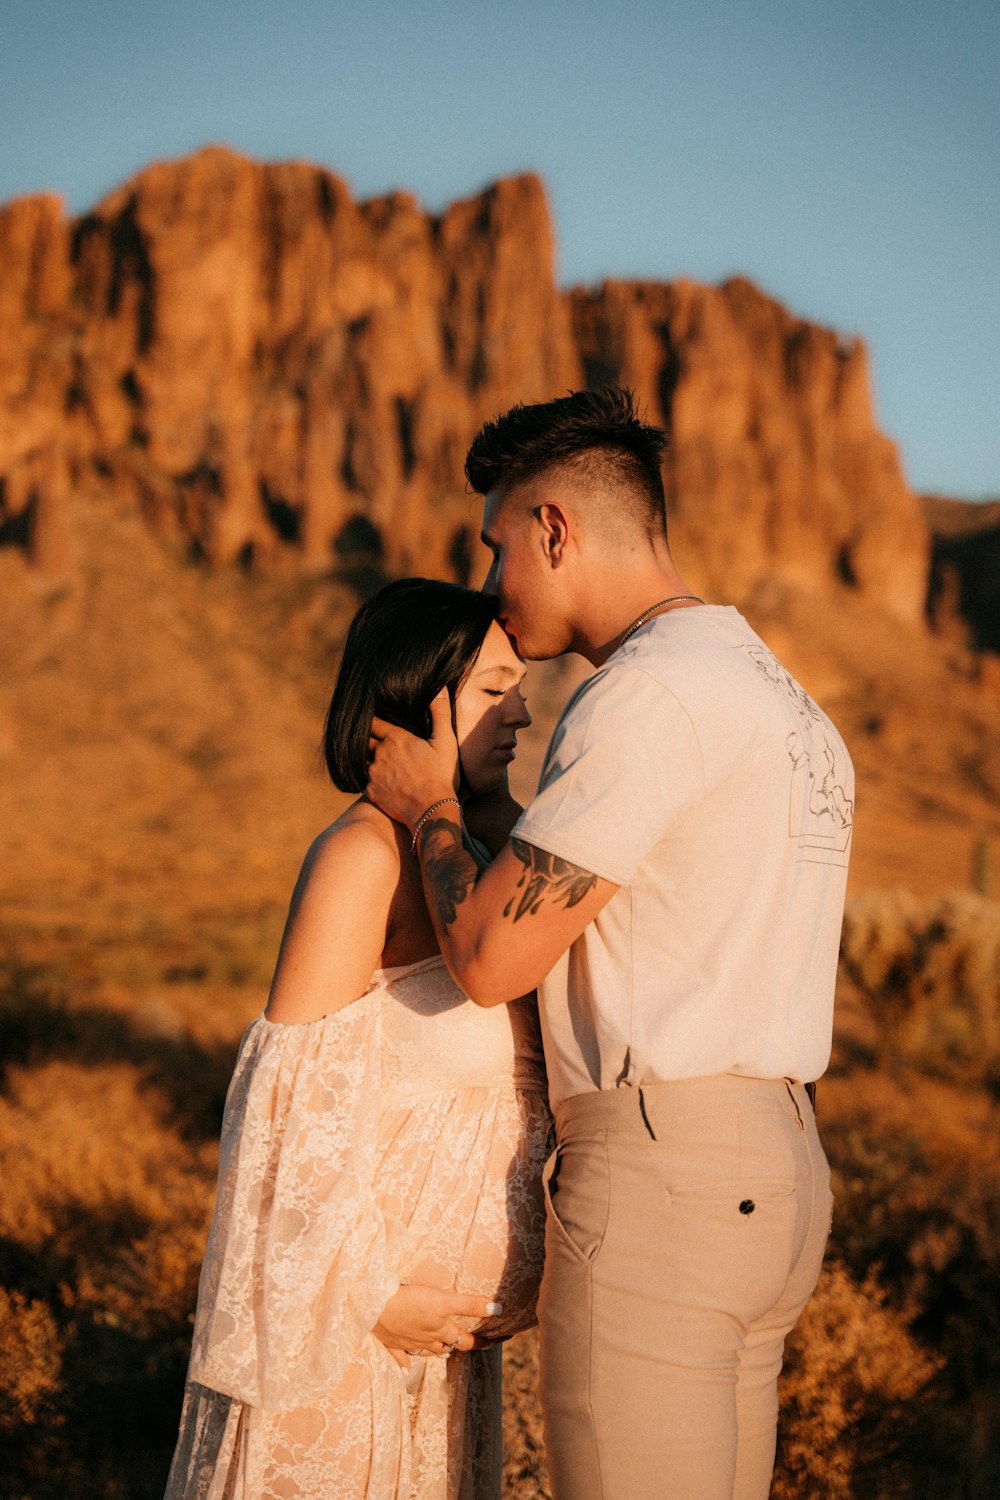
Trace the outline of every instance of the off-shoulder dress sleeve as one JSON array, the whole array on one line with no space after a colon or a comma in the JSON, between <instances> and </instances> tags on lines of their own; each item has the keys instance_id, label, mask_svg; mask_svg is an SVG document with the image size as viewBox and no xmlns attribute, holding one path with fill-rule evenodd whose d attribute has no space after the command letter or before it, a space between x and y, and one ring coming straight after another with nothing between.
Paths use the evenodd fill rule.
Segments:
<instances>
[{"instance_id":1,"label":"off-shoulder dress sleeve","mask_svg":"<svg viewBox=\"0 0 1000 1500\"><path fill-rule=\"evenodd\" d=\"M191 1380L264 1410L279 1411L303 1406L334 1387L399 1284L391 1263L385 1222L372 1194L379 1100L379 1003L371 991L347 1007L311 1024L275 1025L261 1017L245 1032L227 1098L222 1133L216 1210L202 1270L189 1375Z\"/></svg>"}]
</instances>

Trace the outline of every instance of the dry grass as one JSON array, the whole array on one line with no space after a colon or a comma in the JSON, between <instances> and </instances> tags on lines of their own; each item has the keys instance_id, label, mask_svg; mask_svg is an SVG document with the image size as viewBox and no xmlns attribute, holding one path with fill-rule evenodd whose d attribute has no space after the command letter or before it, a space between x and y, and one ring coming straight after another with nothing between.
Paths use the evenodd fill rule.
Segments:
<instances>
[{"instance_id":1,"label":"dry grass","mask_svg":"<svg viewBox=\"0 0 1000 1500\"><path fill-rule=\"evenodd\" d=\"M58 1393L62 1367L61 1342L53 1316L45 1302L0 1289L0 1431L11 1433L36 1422L44 1405Z\"/></svg>"},{"instance_id":2,"label":"dry grass","mask_svg":"<svg viewBox=\"0 0 1000 1500\"><path fill-rule=\"evenodd\" d=\"M830 1260L815 1294L789 1342L781 1385L782 1420L776 1473L772 1493L775 1500L797 1500L806 1494L816 1500L846 1500L865 1495L906 1495L914 1490L913 1452L922 1424L932 1409L931 1381L944 1364L944 1357L930 1353L913 1335L907 1315L890 1305L889 1294L872 1269L859 1284L838 1260ZM921 1482L916 1492L926 1493Z\"/></svg>"},{"instance_id":3,"label":"dry grass","mask_svg":"<svg viewBox=\"0 0 1000 1500\"><path fill-rule=\"evenodd\" d=\"M1000 905L967 891L935 900L919 900L905 893L872 893L852 899L846 912L841 959L842 972L861 994L876 1030L880 1063L889 1068L904 1060L959 1080L1000 1084Z\"/></svg>"},{"instance_id":4,"label":"dry grass","mask_svg":"<svg viewBox=\"0 0 1000 1500\"><path fill-rule=\"evenodd\" d=\"M77 508L78 577L61 590L46 590L12 556L0 554L0 633L7 648L0 700L0 1199L0 1500L144 1500L161 1495L176 1429L199 1263L211 1208L219 1118L239 1033L261 1006L289 892L302 850L341 805L318 775L315 746L336 650L354 601L336 580L252 580L182 568L134 521L95 499ZM967 658L848 605L833 613L782 591L750 611L754 622L845 729L861 774L855 890L906 880L921 899L876 892L853 899L846 928L836 1064L820 1087L820 1124L833 1166L838 1204L830 1269L793 1342L783 1386L782 1444L775 1496L842 1500L976 1500L999 1491L1000 1385L997 912L986 900L942 893L970 882L976 850L1000 848L1000 708L975 685ZM534 1381L534 1338L525 1334L507 1349L507 1495L542 1500L547 1494ZM534 742L518 765L519 790L527 792L568 678L547 667L533 675Z\"/></svg>"},{"instance_id":5,"label":"dry grass","mask_svg":"<svg viewBox=\"0 0 1000 1500\"><path fill-rule=\"evenodd\" d=\"M507 1500L552 1500L542 1433L541 1414L537 1398L538 1354L536 1330L531 1330L515 1337L505 1346L503 1360L504 1386L503 1432L504 1446L504 1493Z\"/></svg>"},{"instance_id":6,"label":"dry grass","mask_svg":"<svg viewBox=\"0 0 1000 1500\"><path fill-rule=\"evenodd\" d=\"M32 961L0 934L0 1162L5 1188L0 1201L0 1425L6 1450L2 1496L42 1500L159 1496L176 1428L200 1257L211 1207L218 1125L237 1038L257 1007L281 913L278 905L231 911L217 928L207 915L178 934L162 916L124 924L119 947L99 911L85 925L25 934ZM910 1495L948 1500L990 1494L1000 1422L1000 1176L997 1097L967 1051L928 1046L933 1008L954 1002L987 1037L991 1013L980 990L995 908L962 897L929 906L886 896L851 905L842 1013L849 1022L820 1092L820 1121L832 1164L838 1205L830 1266L788 1352L775 1500L879 1500ZM506 1491L511 1500L544 1500L548 1493L537 1403L534 1336L525 1334L507 1350ZM919 1034L892 1020L891 1068L878 1065L879 988L892 961L935 980L934 997L921 988L915 1008L928 1007ZM903 933L939 931L934 965L906 959ZM45 946L60 962L40 964L34 956Z\"/></svg>"},{"instance_id":7,"label":"dry grass","mask_svg":"<svg viewBox=\"0 0 1000 1500\"><path fill-rule=\"evenodd\" d=\"M0 973L0 1029L4 1066L0 1081L0 1284L5 1356L0 1367L0 1416L5 1438L5 1496L150 1496L160 1493L177 1416L176 1394L186 1363L193 1300L211 1206L218 1128L233 1046L195 1043L175 1015L166 1026L140 1002L131 1016L103 1002L98 988L81 980L75 1001L68 977L28 968L8 957Z\"/></svg>"}]
</instances>

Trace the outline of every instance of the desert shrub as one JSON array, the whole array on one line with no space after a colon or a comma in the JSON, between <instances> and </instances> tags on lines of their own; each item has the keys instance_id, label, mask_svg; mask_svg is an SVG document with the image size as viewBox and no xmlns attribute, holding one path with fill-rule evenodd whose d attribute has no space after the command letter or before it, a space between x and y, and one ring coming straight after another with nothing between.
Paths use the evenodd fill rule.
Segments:
<instances>
[{"instance_id":1,"label":"desert shrub","mask_svg":"<svg viewBox=\"0 0 1000 1500\"><path fill-rule=\"evenodd\" d=\"M864 1000L879 1038L878 1054L887 1071L859 1069L841 1091L838 1116L824 1133L838 1201L833 1240L857 1280L876 1264L894 1308L908 1315L914 1335L945 1358L925 1436L940 1468L960 1478L964 1494L979 1494L998 1459L995 1434L1000 1426L1000 1168L997 1152L997 1093L1000 1082L1000 906L968 892L931 902L903 895L876 894L852 900L845 920L841 974Z\"/></svg>"},{"instance_id":2,"label":"desert shrub","mask_svg":"<svg viewBox=\"0 0 1000 1500\"><path fill-rule=\"evenodd\" d=\"M922 1154L908 1153L912 1169L889 1180L901 1158L894 1141L880 1135L880 1127L874 1123L868 1130L855 1129L828 1141L838 1205L834 1239L857 1275L876 1262L893 1294L919 1309L918 1326L954 1356L957 1368L965 1369L969 1388L985 1380L1000 1385L1000 1306L995 1293L1000 1280L1000 1166L995 1159L957 1156L925 1146Z\"/></svg>"},{"instance_id":3,"label":"desert shrub","mask_svg":"<svg viewBox=\"0 0 1000 1500\"><path fill-rule=\"evenodd\" d=\"M820 1116L837 1199L832 1244L859 1284L876 1268L890 1308L904 1318L914 1337L944 1360L922 1423L923 1467L950 1475L966 1487L939 1493L979 1494L984 1475L996 1460L996 1434L1000 1427L1000 1303L995 1292L1000 1280L1000 1161L997 1156L997 1107L989 1092L972 1095L965 1083L959 1088L912 1074L900 1084L878 1072L857 1072L849 1079L829 1084L826 1098L831 1119Z\"/></svg>"},{"instance_id":4,"label":"desert shrub","mask_svg":"<svg viewBox=\"0 0 1000 1500\"><path fill-rule=\"evenodd\" d=\"M516 1336L503 1347L503 1404L504 1500L552 1500L542 1432L541 1411L537 1395L538 1367L537 1331L533 1329Z\"/></svg>"},{"instance_id":5,"label":"desert shrub","mask_svg":"<svg viewBox=\"0 0 1000 1500\"><path fill-rule=\"evenodd\" d=\"M775 1500L854 1500L863 1495L908 1495L913 1489L906 1457L928 1409L928 1386L944 1362L915 1340L906 1315L890 1305L888 1294L872 1269L859 1284L839 1261L826 1266L816 1292L789 1341L782 1378L778 1460L772 1494Z\"/></svg>"},{"instance_id":6,"label":"desert shrub","mask_svg":"<svg viewBox=\"0 0 1000 1500\"><path fill-rule=\"evenodd\" d=\"M3 1449L1 1495L33 1500L157 1496L162 1489L179 1410L179 1398L190 1341L190 1317L211 1206L221 1095L231 1062L223 1046L200 1049L188 1036L159 1036L133 1018L100 1007L92 993L74 996L65 976L8 958L0 967L0 1153L4 1191L0 1198L0 1439Z\"/></svg>"},{"instance_id":7,"label":"desert shrub","mask_svg":"<svg viewBox=\"0 0 1000 1500\"><path fill-rule=\"evenodd\" d=\"M161 1492L176 1428L199 1265L211 1210L215 1149L207 1143L195 1145L172 1128L170 1102L127 1063L82 1066L55 1059L31 1068L11 1067L0 1103L0 1143L20 1165L0 1201L0 1280L13 1336L0 1370L0 1407L6 1418L4 1467L11 1494L41 1500L81 1497L154 1497Z\"/></svg>"},{"instance_id":8,"label":"desert shrub","mask_svg":"<svg viewBox=\"0 0 1000 1500\"><path fill-rule=\"evenodd\" d=\"M135 952L150 954L149 972L103 981L110 943L68 945L61 967L0 960L0 1140L5 1188L0 1203L0 1432L7 1495L34 1500L144 1500L161 1494L177 1423L199 1263L210 1211L219 1118L239 1031L260 1000L266 912L247 910L244 925L206 926L184 948L135 923ZM881 895L852 902L845 932L843 980L862 997L894 1070L876 1068L866 1038L820 1086L820 1120L837 1198L831 1266L789 1346L775 1500L886 1500L918 1492L926 1500L989 1495L1000 1414L1000 1170L996 1150L997 1097L977 1079L997 1079L996 906L971 896L932 903ZM545 1500L548 1490L535 1383L536 1340L528 1333L505 1350L505 1492L510 1500ZM231 964L246 960L248 989L228 992Z\"/></svg>"},{"instance_id":9,"label":"desert shrub","mask_svg":"<svg viewBox=\"0 0 1000 1500\"><path fill-rule=\"evenodd\" d=\"M904 1059L951 1078L1000 1083L1000 906L972 893L957 893L942 900L923 901L903 893L876 893L853 898L846 911L841 951L841 973L862 995L877 1030L879 1061L889 1067Z\"/></svg>"},{"instance_id":10,"label":"desert shrub","mask_svg":"<svg viewBox=\"0 0 1000 1500\"><path fill-rule=\"evenodd\" d=\"M22 1424L34 1424L42 1409L58 1391L61 1371L61 1344L56 1323L48 1306L38 1299L29 1299L19 1292L9 1293L0 1286L0 1432L8 1434Z\"/></svg>"},{"instance_id":11,"label":"desert shrub","mask_svg":"<svg viewBox=\"0 0 1000 1500\"><path fill-rule=\"evenodd\" d=\"M173 1124L194 1139L216 1140L240 1029L234 1027L231 1038L214 1040L211 1046L200 1045L168 1003L165 990L135 993L127 1010L103 1004L98 986L76 981L56 967L24 963L15 956L0 954L0 1088L12 1067L36 1068L58 1058L90 1068L121 1063L136 1071L144 1083L171 1098Z\"/></svg>"}]
</instances>

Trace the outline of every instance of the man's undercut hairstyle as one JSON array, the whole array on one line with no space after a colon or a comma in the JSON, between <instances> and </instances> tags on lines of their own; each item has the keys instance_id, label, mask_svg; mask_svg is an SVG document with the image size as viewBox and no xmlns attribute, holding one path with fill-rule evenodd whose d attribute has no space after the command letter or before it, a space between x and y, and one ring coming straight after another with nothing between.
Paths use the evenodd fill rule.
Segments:
<instances>
[{"instance_id":1,"label":"man's undercut hairstyle","mask_svg":"<svg viewBox=\"0 0 1000 1500\"><path fill-rule=\"evenodd\" d=\"M427 739L431 732L430 703L443 687L450 691L453 723L455 698L479 654L487 632L498 614L498 599L454 584L420 578L407 578L385 585L358 610L348 631L338 676L325 721L323 752L332 782L344 792L363 793L368 779L368 748L374 715Z\"/></svg>"},{"instance_id":2,"label":"man's undercut hairstyle","mask_svg":"<svg viewBox=\"0 0 1000 1500\"><path fill-rule=\"evenodd\" d=\"M484 424L468 451L465 470L470 486L482 496L493 490L505 491L550 469L572 469L621 496L630 495L642 505L650 532L666 533L666 513L661 461L668 437L663 429L642 422L631 389L609 386L593 391L579 391L548 402L529 405L517 404L503 415Z\"/></svg>"}]
</instances>

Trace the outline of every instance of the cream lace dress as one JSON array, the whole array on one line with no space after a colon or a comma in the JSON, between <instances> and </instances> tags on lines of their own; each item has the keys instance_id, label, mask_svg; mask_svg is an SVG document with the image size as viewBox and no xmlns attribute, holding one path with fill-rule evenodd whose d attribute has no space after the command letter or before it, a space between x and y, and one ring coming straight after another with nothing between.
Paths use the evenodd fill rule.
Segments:
<instances>
[{"instance_id":1,"label":"cream lace dress","mask_svg":"<svg viewBox=\"0 0 1000 1500\"><path fill-rule=\"evenodd\" d=\"M303 1025L254 1020L242 1039L223 1122L217 1206L200 1281L192 1354L179 1435L165 1500L495 1500L500 1494L500 1348L414 1359L404 1372L370 1330L401 1283L418 1282L501 1300L505 1312L487 1326L504 1337L531 1324L542 1265L544 1217L539 1178L550 1144L550 1124L537 1018L531 1001L482 1010L457 989L440 957L376 973L365 995L328 1017Z\"/></svg>"}]
</instances>

